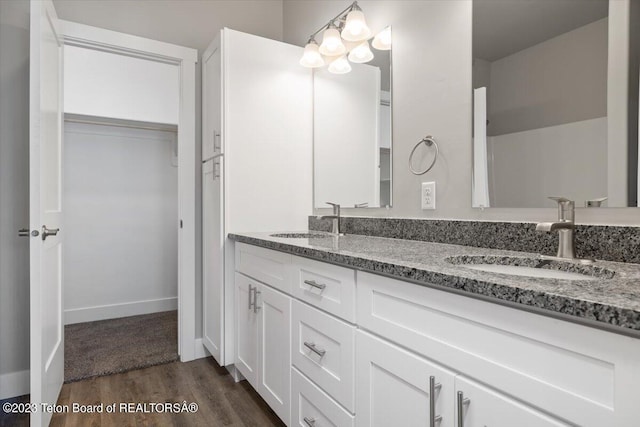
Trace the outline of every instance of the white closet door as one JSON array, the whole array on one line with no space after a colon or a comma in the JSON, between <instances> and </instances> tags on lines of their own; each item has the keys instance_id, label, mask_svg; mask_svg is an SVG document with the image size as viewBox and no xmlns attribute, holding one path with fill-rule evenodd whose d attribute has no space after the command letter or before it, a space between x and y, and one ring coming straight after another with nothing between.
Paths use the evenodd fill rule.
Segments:
<instances>
[{"instance_id":1,"label":"white closet door","mask_svg":"<svg viewBox=\"0 0 640 427\"><path fill-rule=\"evenodd\" d=\"M51 0L31 1L30 22L30 232L30 395L31 402L39 407L41 403L55 404L62 386L64 373L64 335L62 289L63 279L62 264L63 242L61 226L62 222L62 78L63 40L58 28L58 19ZM31 426L47 426L53 414L38 410L31 413Z\"/></svg>"}]
</instances>

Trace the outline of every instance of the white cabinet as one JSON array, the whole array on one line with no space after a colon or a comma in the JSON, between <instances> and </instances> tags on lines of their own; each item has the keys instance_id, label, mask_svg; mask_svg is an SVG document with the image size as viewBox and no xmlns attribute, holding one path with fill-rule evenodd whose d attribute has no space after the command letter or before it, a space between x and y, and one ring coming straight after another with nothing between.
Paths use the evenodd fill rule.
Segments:
<instances>
[{"instance_id":1,"label":"white cabinet","mask_svg":"<svg viewBox=\"0 0 640 427\"><path fill-rule=\"evenodd\" d=\"M640 426L636 388L640 381L640 340L424 286L309 260L262 248L238 243L236 268L245 274L236 274L237 328L237 367L282 419L298 426L367 426L506 427L591 426L623 427ZM290 418L286 413L290 376L293 375L290 397ZM295 300L260 281L290 292Z\"/></svg>"},{"instance_id":2,"label":"white cabinet","mask_svg":"<svg viewBox=\"0 0 640 427\"><path fill-rule=\"evenodd\" d=\"M289 425L290 407L290 381L291 369L290 348L291 338L290 329L291 307L291 298L265 285L260 285L254 297L254 303L258 312L258 384L256 389L274 411L285 423Z\"/></svg>"},{"instance_id":3,"label":"white cabinet","mask_svg":"<svg viewBox=\"0 0 640 427\"><path fill-rule=\"evenodd\" d=\"M354 416L348 412L332 399L329 395L299 372L296 368L292 368L292 408L291 425L298 427L354 427Z\"/></svg>"},{"instance_id":4,"label":"white cabinet","mask_svg":"<svg viewBox=\"0 0 640 427\"><path fill-rule=\"evenodd\" d=\"M224 259L223 233L222 218L223 214L221 202L223 189L222 174L222 163L220 158L208 160L203 165L203 174L202 178L203 198L202 202L203 210L203 265L203 322L203 344L219 364L224 364L223 349L224 324L223 320L224 306L224 287L222 286L224 275L223 262L215 262Z\"/></svg>"},{"instance_id":5,"label":"white cabinet","mask_svg":"<svg viewBox=\"0 0 640 427\"><path fill-rule=\"evenodd\" d=\"M457 426L472 427L507 427L520 426L543 427L568 427L572 425L560 421L532 408L462 376L455 377L456 405L455 415ZM462 422L457 421L462 415Z\"/></svg>"},{"instance_id":6,"label":"white cabinet","mask_svg":"<svg viewBox=\"0 0 640 427\"><path fill-rule=\"evenodd\" d=\"M355 278L355 270L300 257L293 256L293 273L291 294L297 298L345 320L351 323L355 323L355 299L356 293Z\"/></svg>"},{"instance_id":7,"label":"white cabinet","mask_svg":"<svg viewBox=\"0 0 640 427\"><path fill-rule=\"evenodd\" d=\"M290 376L291 372L290 351L291 336L290 332L291 300L288 296L237 272L235 276L236 306L236 367L240 372L264 399L279 417L288 424L290 413Z\"/></svg>"},{"instance_id":8,"label":"white cabinet","mask_svg":"<svg viewBox=\"0 0 640 427\"><path fill-rule=\"evenodd\" d=\"M366 426L385 427L389 426L420 427L430 426L430 418L435 422L440 420L439 427L451 427L455 426L453 413L454 403L454 373L425 359L362 331L358 331L356 340L357 354L356 359L357 375L356 426Z\"/></svg>"},{"instance_id":9,"label":"white cabinet","mask_svg":"<svg viewBox=\"0 0 640 427\"><path fill-rule=\"evenodd\" d=\"M259 316L258 311L253 306L256 289L261 286L260 284L240 274L235 274L236 320L236 334L235 338L236 346L236 352L235 366L253 387L257 388L258 368L258 320Z\"/></svg>"},{"instance_id":10,"label":"white cabinet","mask_svg":"<svg viewBox=\"0 0 640 427\"><path fill-rule=\"evenodd\" d=\"M443 365L460 375L499 391L504 397L492 399L483 395L473 406L479 418L471 417L482 426L501 425L482 420L485 414L494 412L491 405L481 409L485 399L488 404L517 400L525 404L527 413L537 414L534 409L552 415L556 424L563 420L573 425L623 427L640 425L634 385L640 383L640 340L448 292L358 271L357 319L360 327ZM540 421L530 425L549 425Z\"/></svg>"},{"instance_id":11,"label":"white cabinet","mask_svg":"<svg viewBox=\"0 0 640 427\"><path fill-rule=\"evenodd\" d=\"M216 180L214 185L203 176L203 317L203 343L221 365L231 365L236 360L235 349L236 300L234 293L234 242L228 239L228 233L251 230L305 229L312 204L312 71L298 64L303 48L224 28L202 55L202 152L203 168L209 168Z\"/></svg>"},{"instance_id":12,"label":"white cabinet","mask_svg":"<svg viewBox=\"0 0 640 427\"><path fill-rule=\"evenodd\" d=\"M363 331L358 331L357 336L357 385L358 393L356 426L384 427L393 425L454 427L462 425L466 427L512 427L516 426L539 427L557 427L570 425L452 371ZM462 424L457 420L462 414Z\"/></svg>"},{"instance_id":13,"label":"white cabinet","mask_svg":"<svg viewBox=\"0 0 640 427\"><path fill-rule=\"evenodd\" d=\"M354 376L355 330L354 326L333 317L301 302L295 301L293 305L292 338L292 362L294 366L351 412L354 412Z\"/></svg>"}]
</instances>

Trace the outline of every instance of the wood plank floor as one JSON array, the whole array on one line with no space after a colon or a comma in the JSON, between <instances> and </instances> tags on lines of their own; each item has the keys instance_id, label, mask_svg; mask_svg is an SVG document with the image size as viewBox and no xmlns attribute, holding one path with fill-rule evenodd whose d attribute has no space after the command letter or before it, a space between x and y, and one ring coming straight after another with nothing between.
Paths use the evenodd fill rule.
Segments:
<instances>
[{"instance_id":1,"label":"wood plank floor","mask_svg":"<svg viewBox=\"0 0 640 427\"><path fill-rule=\"evenodd\" d=\"M74 402L82 405L97 404L159 402L196 402L199 410L194 413L113 413L79 414L70 413L54 415L51 423L52 427L101 426L203 426L209 427L220 426L285 426L246 381L235 383L225 368L221 368L211 357L186 363L177 362L119 374L94 378L64 385L62 389L58 404L71 406ZM28 426L28 419L12 419L11 426Z\"/></svg>"}]
</instances>

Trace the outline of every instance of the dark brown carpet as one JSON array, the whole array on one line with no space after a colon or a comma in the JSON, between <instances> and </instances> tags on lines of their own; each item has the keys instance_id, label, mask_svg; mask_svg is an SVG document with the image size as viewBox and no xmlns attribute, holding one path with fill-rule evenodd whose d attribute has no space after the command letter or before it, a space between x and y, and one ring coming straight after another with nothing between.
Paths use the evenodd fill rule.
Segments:
<instances>
[{"instance_id":1,"label":"dark brown carpet","mask_svg":"<svg viewBox=\"0 0 640 427\"><path fill-rule=\"evenodd\" d=\"M65 326L65 384L92 377L114 374L171 362L178 360L177 345L177 310L159 313L75 324Z\"/></svg>"}]
</instances>

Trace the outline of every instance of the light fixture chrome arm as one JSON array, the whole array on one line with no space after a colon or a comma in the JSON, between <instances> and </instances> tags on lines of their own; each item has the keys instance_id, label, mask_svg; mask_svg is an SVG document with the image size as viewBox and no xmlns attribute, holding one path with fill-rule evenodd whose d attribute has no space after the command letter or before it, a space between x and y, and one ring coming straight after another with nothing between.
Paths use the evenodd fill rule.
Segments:
<instances>
[{"instance_id":1,"label":"light fixture chrome arm","mask_svg":"<svg viewBox=\"0 0 640 427\"><path fill-rule=\"evenodd\" d=\"M349 12L353 10L361 10L356 1L354 1L351 5L346 8L339 13L325 24L309 36L309 41L314 40L315 36L322 31L328 28L332 24L341 19Z\"/></svg>"}]
</instances>

